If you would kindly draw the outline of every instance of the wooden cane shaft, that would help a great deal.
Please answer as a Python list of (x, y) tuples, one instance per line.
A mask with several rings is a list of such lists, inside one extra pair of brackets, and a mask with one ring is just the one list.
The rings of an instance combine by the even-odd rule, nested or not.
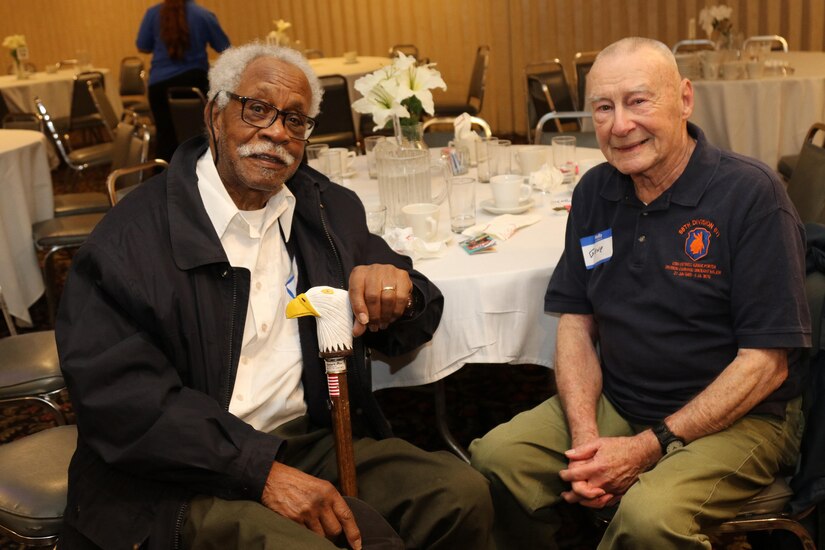
[(352, 441), (350, 407), (346, 371), (335, 373), (327, 373), (328, 382), (330, 389), (330, 398), (332, 406), (332, 422), (341, 492), (346, 496), (357, 497), (357, 487), (355, 469), (354, 453)]

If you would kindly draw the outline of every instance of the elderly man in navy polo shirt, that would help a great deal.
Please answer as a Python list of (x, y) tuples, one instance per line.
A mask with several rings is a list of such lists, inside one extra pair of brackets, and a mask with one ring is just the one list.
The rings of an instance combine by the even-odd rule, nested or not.
[(628, 37), (602, 50), (588, 77), (588, 95), (599, 144), (608, 161), (588, 172), (574, 191), (564, 251), (545, 296), (545, 310), (561, 314), (557, 333), (556, 376), (558, 395), (490, 432), (471, 446), (473, 464), (489, 478), (496, 507), (497, 542), (505, 548), (550, 548), (559, 523), (553, 506), (561, 500), (594, 508), (617, 508), (599, 548), (711, 548), (705, 531), (732, 516), (797, 457), (801, 428), (801, 349), (810, 346), (810, 322), (804, 292), (804, 230), (777, 176), (766, 165), (710, 145), (699, 128), (688, 122), (693, 106), (692, 83), (680, 77), (673, 55), (662, 42)]

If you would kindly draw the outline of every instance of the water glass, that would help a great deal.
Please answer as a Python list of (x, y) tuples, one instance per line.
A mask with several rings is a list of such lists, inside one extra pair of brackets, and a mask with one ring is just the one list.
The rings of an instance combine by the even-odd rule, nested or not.
[(497, 175), (508, 174), (512, 173), (511, 160), (511, 141), (509, 140), (499, 139), (494, 146), (495, 153), (494, 157), (495, 161), (495, 167), (491, 166), (491, 176)]
[(310, 144), (305, 147), (305, 151), (307, 158), (307, 164), (311, 167), (323, 173), (320, 158), (322, 153), (329, 149), (329, 144)]
[(370, 204), (365, 206), (366, 221), (369, 232), (380, 236), (384, 234), (384, 230), (386, 221), (386, 215), (387, 209), (385, 205), (377, 204)]
[(321, 153), (320, 158), (320, 171), (326, 175), (332, 182), (339, 184), (343, 184), (344, 174), (344, 158), (339, 151), (328, 149)]
[(485, 183), (489, 182), (492, 174), (491, 169), (494, 163), (495, 145), (498, 141), (498, 137), (481, 137), (476, 143), (477, 169), (478, 180)]
[(551, 141), (554, 166), (561, 171), (564, 177), (563, 184), (572, 183), (575, 181), (576, 169), (576, 140), (575, 136), (554, 136)]
[(475, 179), (468, 176), (457, 176), (449, 179), (449, 209), (451, 230), (456, 233), (460, 233), (469, 227), (475, 225), (476, 208), (475, 195)]
[(368, 136), (364, 138), (364, 144), (365, 152), (368, 168), (369, 177), (373, 179), (377, 178), (377, 166), (374, 151), (375, 146), (382, 140), (387, 138), (383, 136)]

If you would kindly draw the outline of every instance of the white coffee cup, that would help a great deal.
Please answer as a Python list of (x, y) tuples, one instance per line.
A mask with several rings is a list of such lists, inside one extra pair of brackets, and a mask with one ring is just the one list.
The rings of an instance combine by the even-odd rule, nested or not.
[(355, 152), (343, 147), (332, 147), (328, 149), (330, 153), (336, 152), (341, 155), (341, 160), (345, 175), (350, 174), (353, 170), (356, 154)]
[(547, 147), (538, 145), (525, 145), (517, 148), (515, 155), (518, 163), (521, 169), (521, 175), (528, 176), (534, 172), (539, 170), (543, 165), (547, 163), (549, 155), (549, 150)]
[(428, 203), (415, 203), (404, 206), (402, 210), (405, 220), (407, 226), (411, 227), (414, 235), (426, 241), (433, 241), (438, 233), (439, 205)]
[(495, 205), (496, 207), (505, 209), (518, 207), (521, 202), (526, 200), (530, 197), (531, 191), (531, 187), (527, 184), (523, 183), (523, 176), (512, 174), (503, 174), (492, 177), (490, 182)]

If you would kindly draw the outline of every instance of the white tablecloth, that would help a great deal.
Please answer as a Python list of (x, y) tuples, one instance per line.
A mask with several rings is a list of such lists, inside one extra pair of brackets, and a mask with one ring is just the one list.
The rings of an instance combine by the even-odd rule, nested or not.
[[(76, 72), (72, 70), (62, 70), (55, 73), (38, 72), (31, 74), (28, 79), (20, 80), (14, 75), (6, 75), (0, 76), (0, 90), (11, 112), (35, 112), (34, 96), (40, 97), (52, 118), (65, 117), (70, 116), (73, 81)], [(118, 87), (118, 82), (112, 78), (108, 69), (94, 67), (93, 71), (99, 71), (104, 74), (106, 93), (118, 117), (123, 109)]]
[(32, 223), (53, 217), (53, 193), (51, 176), (47, 156), (47, 141), (42, 133), (25, 130), (0, 130), (0, 283), (11, 314), (27, 323), (31, 322), (28, 309), (45, 290), (32, 239)]
[[(557, 318), (543, 313), (544, 292), (562, 251), (567, 213), (552, 210), (549, 199), (546, 204), (532, 208), (529, 212), (542, 217), (535, 225), (519, 230), (511, 239), (497, 243), (495, 252), (470, 256), (458, 246), (459, 235), (453, 237), (445, 257), (416, 261), (415, 268), (432, 280), (446, 297), (442, 320), (431, 342), (406, 356), (391, 358), (376, 355), (373, 359), (373, 385), (375, 389), (428, 384), (447, 376), (468, 363), (487, 363), (536, 364), (552, 368)], [(343, 182), (360, 196), (365, 203), (378, 202), (377, 182), (367, 177), (364, 156), (356, 159), (356, 177)], [(491, 198), (490, 185), (477, 183), (477, 204)], [(441, 206), (440, 233), (449, 232), (448, 208), (446, 202)], [(576, 153), (579, 158), (604, 158), (599, 150), (579, 148)], [(478, 207), (477, 223), (495, 217)]]
[(702, 128), (710, 142), (719, 147), (759, 159), (775, 170), (780, 156), (798, 153), (808, 129), (815, 122), (825, 120), (825, 52), (772, 52), (768, 58), (787, 61), (795, 70), (794, 75), (765, 77), (751, 80), (700, 80), (693, 82), (695, 93), (695, 108), (690, 120)]
[[(342, 57), (327, 57), (308, 60), (310, 65), (318, 76), (342, 75), (346, 79), (349, 92), (350, 104), (362, 96), (354, 88), (355, 81), (362, 76), (390, 64), (392, 60), (387, 57), (369, 57), (359, 56), (355, 63), (348, 62)], [(360, 136), (360, 114), (353, 111), (353, 119), (356, 135)]]

